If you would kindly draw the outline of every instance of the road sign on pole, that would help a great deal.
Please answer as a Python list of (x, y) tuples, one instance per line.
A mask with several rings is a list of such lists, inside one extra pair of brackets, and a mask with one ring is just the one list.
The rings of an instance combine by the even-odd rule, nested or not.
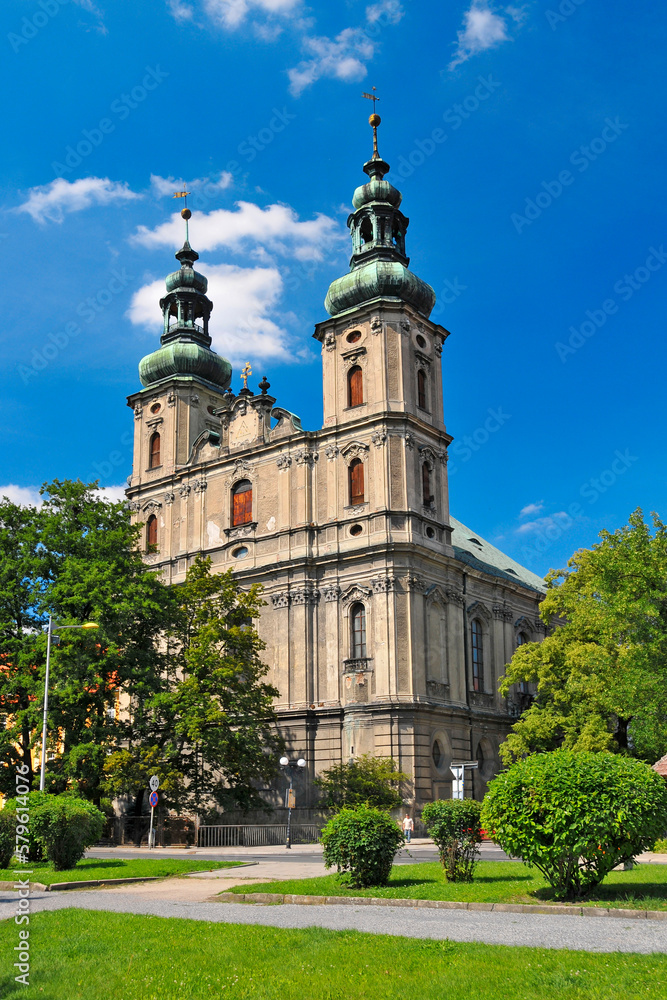
[[(153, 836), (154, 810), (158, 803), (158, 791), (152, 790), (149, 799), (151, 807), (150, 825), (148, 843), (149, 849), (154, 847)], [(155, 778), (156, 782), (157, 778)]]
[(156, 792), (159, 787), (159, 779), (157, 775), (153, 775), (149, 780), (149, 786), (152, 792)]
[(154, 808), (157, 806), (159, 797), (157, 791), (152, 791), (149, 800), (151, 807)]

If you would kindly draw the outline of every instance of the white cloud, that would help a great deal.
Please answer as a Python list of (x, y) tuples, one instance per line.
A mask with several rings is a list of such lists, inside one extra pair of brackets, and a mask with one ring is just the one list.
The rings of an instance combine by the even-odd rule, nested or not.
[(236, 29), (250, 17), (256, 15), (274, 17), (292, 17), (302, 6), (302, 0), (205, 0), (204, 8), (212, 19), (227, 29)]
[(13, 503), (22, 506), (41, 506), (42, 502), (38, 487), (23, 487), (13, 484), (9, 484), (4, 486), (0, 486), (0, 499), (8, 499)]
[[(283, 278), (276, 267), (245, 268), (229, 264), (212, 265), (202, 264), (202, 269), (209, 281), (208, 293), (214, 304), (210, 327), (213, 348), (235, 364), (241, 363), (249, 358), (265, 360), (271, 359), (286, 361), (294, 358), (294, 353), (288, 349), (289, 335), (286, 329), (270, 318), (284, 291)], [(164, 279), (158, 279), (141, 288), (133, 295), (127, 315), (131, 322), (154, 331), (160, 327), (159, 299), (164, 295)]]
[[(192, 242), (196, 249), (206, 252), (221, 248), (246, 249), (254, 245), (267, 246), (273, 251), (302, 260), (323, 259), (323, 250), (344, 237), (338, 222), (326, 215), (318, 214), (313, 220), (301, 221), (291, 206), (275, 204), (262, 208), (254, 203), (238, 202), (235, 210), (220, 209), (197, 214), (191, 225)], [(179, 246), (183, 238), (183, 225), (180, 214), (174, 214), (170, 220), (151, 230), (144, 226), (138, 227), (132, 241), (146, 247)]]
[(548, 516), (524, 523), (517, 528), (517, 534), (533, 534), (531, 533), (543, 534), (552, 529), (561, 530), (570, 524), (572, 520), (565, 511), (561, 511)]
[(333, 39), (326, 37), (303, 37), (303, 50), (310, 56), (288, 71), (290, 83), (289, 89), (293, 96), (298, 96), (309, 86), (322, 77), (333, 78), (348, 82), (362, 79), (366, 74), (366, 62), (371, 59), (375, 51), (374, 43), (361, 28), (347, 28)]
[(126, 501), (127, 499), (125, 492), (128, 486), (126, 485), (113, 485), (99, 488), (98, 490), (94, 491), (98, 497), (111, 503), (115, 503), (119, 501)]
[(500, 14), (495, 11), (488, 0), (472, 0), (471, 7), (464, 13), (464, 28), (458, 32), (458, 48), (448, 68), (453, 69), (471, 57), (510, 39), (507, 29), (507, 19), (502, 15), (509, 15), (516, 24), (521, 24), (525, 18), (525, 9), (511, 6), (504, 8)]
[(532, 516), (542, 511), (544, 504), (542, 500), (538, 502), (529, 504), (521, 509), (519, 517), (523, 517)]
[[(203, 193), (205, 188), (207, 196), (211, 196), (218, 191), (225, 190), (232, 184), (233, 176), (229, 171), (223, 171), (215, 178), (205, 177), (192, 180), (187, 182), (187, 188), (196, 195)], [(183, 189), (183, 181), (170, 176), (166, 178), (151, 174), (150, 182), (152, 190), (155, 196), (174, 196), (175, 192)]]
[(168, 0), (168, 5), (174, 18), (178, 21), (193, 20), (193, 10), (191, 5), (181, 2), (181, 0)]
[(107, 178), (87, 177), (70, 182), (62, 178), (57, 178), (49, 184), (28, 189), (28, 199), (14, 210), (29, 214), (35, 222), (42, 224), (48, 221), (62, 223), (65, 214), (80, 211), (95, 205), (105, 205), (114, 202), (134, 200), (142, 196), (130, 190), (126, 182), (114, 182)]
[(404, 15), (404, 10), (399, 0), (379, 0), (381, 1), (371, 5), (366, 8), (366, 18), (369, 24), (374, 24), (384, 17), (389, 24), (396, 24), (401, 20)]

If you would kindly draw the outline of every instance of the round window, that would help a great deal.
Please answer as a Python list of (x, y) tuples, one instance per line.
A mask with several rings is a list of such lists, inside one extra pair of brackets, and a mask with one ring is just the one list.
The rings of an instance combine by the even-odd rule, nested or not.
[(435, 537), (435, 532), (433, 528), (429, 526), (429, 527), (426, 528), (426, 533), (427, 537), (431, 539)]
[(416, 341), (419, 347), (424, 348), (426, 347), (426, 342), (425, 338), (421, 335), (420, 334), (416, 336)]
[(435, 740), (433, 745), (432, 752), (432, 757), (434, 765), (438, 768), (440, 767), (443, 760), (443, 754), (442, 747), (439, 741)]
[(160, 403), (156, 403), (151, 406), (151, 413), (156, 414), (161, 410), (161, 405)]
[(357, 536), (361, 534), (363, 530), (362, 526), (359, 524), (354, 524), (350, 529), (350, 535)]
[(346, 339), (348, 343), (355, 343), (360, 340), (362, 335), (360, 331), (353, 331), (347, 335)]
[(215, 408), (212, 404), (207, 407), (207, 412), (212, 415), (215, 415)]
[(232, 556), (237, 559), (242, 559), (248, 555), (248, 548), (244, 546), (233, 549)]

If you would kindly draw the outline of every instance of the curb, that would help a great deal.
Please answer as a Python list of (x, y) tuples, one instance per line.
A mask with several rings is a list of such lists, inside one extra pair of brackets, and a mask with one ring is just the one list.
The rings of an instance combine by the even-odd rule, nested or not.
[(60, 891), (108, 885), (115, 885), (162, 880), (165, 876), (156, 876), (154, 877), (131, 877), (111, 879), (76, 881), (59, 883), (53, 883), (44, 887), (45, 891)]
[(399, 898), (316, 896), (264, 893), (233, 894), (229, 892), (225, 892), (210, 899), (227, 903), (276, 903), (306, 905), (364, 905), (495, 912), (565, 915), (598, 917), (605, 916), (626, 919), (640, 919), (667, 920), (667, 911), (637, 910), (631, 909), (559, 905), (485, 903)]
[[(18, 880), (12, 881), (0, 881), (0, 891), (7, 890), (15, 890), (17, 886)], [(29, 881), (29, 887), (31, 891), (47, 891), (47, 886), (41, 883)]]

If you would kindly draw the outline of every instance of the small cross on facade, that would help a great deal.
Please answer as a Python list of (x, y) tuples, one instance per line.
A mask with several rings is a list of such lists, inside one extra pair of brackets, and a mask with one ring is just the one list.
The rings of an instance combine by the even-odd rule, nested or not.
[(252, 373), (250, 362), (246, 362), (241, 372), (241, 377), (244, 383), (243, 388), (247, 390), (247, 382), (248, 378)]

